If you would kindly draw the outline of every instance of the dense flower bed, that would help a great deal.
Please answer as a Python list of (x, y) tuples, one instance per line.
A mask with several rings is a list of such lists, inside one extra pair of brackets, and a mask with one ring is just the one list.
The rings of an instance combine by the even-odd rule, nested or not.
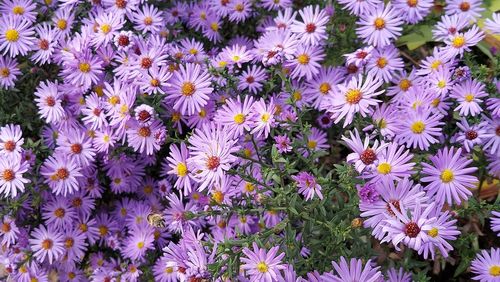
[(500, 7), (497, 1), (465, 0), (338, 0), (226, 0), (192, 1), (100, 0), (1, 0), (0, 5), (0, 275), (2, 281), (344, 281), (500, 281), (500, 186), (500, 56), (495, 54), (500, 46)]

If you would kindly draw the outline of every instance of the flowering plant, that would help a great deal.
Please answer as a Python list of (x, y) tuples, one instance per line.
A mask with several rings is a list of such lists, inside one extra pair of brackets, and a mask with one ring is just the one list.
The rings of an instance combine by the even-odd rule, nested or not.
[(133, 0), (5, 0), (0, 2), (0, 237), (0, 280), (13, 281), (463, 281), (467, 280), (500, 281), (500, 195), (500, 56), (496, 54), (500, 29), (500, 8), (495, 1), (467, 0), (318, 1), (266, 0), (157, 1)]

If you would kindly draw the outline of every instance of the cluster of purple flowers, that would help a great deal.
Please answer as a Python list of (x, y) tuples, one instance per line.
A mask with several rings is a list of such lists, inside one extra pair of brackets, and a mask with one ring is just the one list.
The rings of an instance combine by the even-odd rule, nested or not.
[[(380, 242), (389, 242), (398, 250), (404, 245), (426, 258), (447, 257), (460, 232), (449, 208), (467, 202), (479, 180), (471, 157), (475, 150), (484, 150), (488, 160), (488, 175), (500, 177), (500, 98), (488, 95), (485, 84), (474, 77), (460, 59), (486, 35), (475, 23), (482, 10), (481, 1), (449, 0), (442, 18), (431, 32), (440, 45), (418, 65), (408, 70), (394, 43), (402, 33), (403, 25), (421, 22), (429, 13), (434, 1), (424, 0), (365, 1), (339, 0), (343, 7), (358, 18), (356, 33), (365, 46), (345, 55), (345, 65), (334, 67), (322, 65), (327, 53), (327, 28), (333, 14), (333, 7), (307, 6), (294, 10), (292, 0), (242, 0), (180, 1), (156, 6), (143, 0), (44, 0), (4, 0), (0, 5), (0, 89), (13, 90), (23, 74), (19, 61), (28, 60), (35, 70), (52, 67), (57, 75), (38, 82), (33, 96), (40, 117), (45, 123), (40, 136), (48, 156), (42, 158), (26, 147), (20, 124), (4, 124), (0, 129), (0, 197), (18, 202), (17, 211), (4, 211), (0, 220), (0, 273), (15, 281), (47, 281), (54, 272), (60, 281), (140, 281), (147, 264), (158, 281), (226, 281), (224, 277), (214, 277), (208, 267), (216, 261), (218, 247), (228, 241), (274, 228), (287, 217), (282, 211), (269, 209), (260, 214), (233, 214), (228, 218), (216, 214), (244, 203), (263, 208), (265, 200), (274, 196), (275, 180), (265, 177), (266, 165), (261, 159), (261, 148), (270, 143), (280, 156), (298, 155), (317, 163), (318, 156), (331, 150), (326, 131), (334, 125), (347, 132), (342, 139), (353, 152), (346, 157), (366, 183), (359, 186), (359, 208), (365, 225)], [(306, 278), (298, 277), (291, 262), (286, 262), (282, 245), (265, 248), (256, 243), (241, 249), (239, 281), (384, 281), (384, 275), (373, 262), (354, 258), (332, 263), (332, 272), (310, 272)], [(286, 179), (304, 201), (325, 201), (321, 179), (308, 167)], [(500, 277), (500, 250), (485, 251), (471, 264), (477, 280), (494, 281)], [(254, 34), (229, 38), (222, 26), (242, 24), (257, 17), (261, 9), (270, 14), (259, 21)], [(292, 136), (286, 131), (299, 121), (300, 110), (320, 111), (315, 126)], [(393, 267), (386, 272), (387, 281), (411, 281), (411, 273)], [(500, 35), (500, 15), (496, 14), (484, 24), (487, 32)], [(269, 95), (261, 95), (278, 74), (283, 78)], [(427, 154), (432, 148), (436, 153), (417, 166), (414, 154)], [(492, 215), (492, 230), (500, 232), (500, 210)], [(356, 120), (368, 119), (371, 126), (350, 130)], [(442, 128), (451, 123), (458, 129), (447, 137)], [(150, 219), (158, 214), (163, 224), (153, 224)], [(24, 221), (40, 210), (33, 223)], [(148, 256), (155, 251), (162, 254), (155, 260)], [(183, 26), (197, 36), (182, 34)], [(301, 253), (306, 258), (310, 250), (303, 246)], [(245, 167), (246, 176), (235, 173)]]

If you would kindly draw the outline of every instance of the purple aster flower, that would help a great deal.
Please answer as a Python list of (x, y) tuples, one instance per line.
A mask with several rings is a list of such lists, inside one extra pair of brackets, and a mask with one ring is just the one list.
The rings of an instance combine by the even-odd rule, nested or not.
[(179, 70), (174, 73), (174, 75), (170, 81), (171, 86), (167, 87), (166, 94), (167, 92), (167, 101), (173, 99), (175, 102), (173, 106), (175, 110), (179, 110), (182, 114), (192, 115), (200, 111), (202, 106), (206, 105), (209, 99), (208, 95), (214, 90), (210, 86), (210, 77), (207, 71), (203, 69), (198, 65), (188, 63), (186, 66), (180, 65)]
[(22, 133), (20, 125), (8, 124), (0, 128), (0, 156), (19, 156), (23, 150), (22, 146), (24, 143), (24, 138), (22, 138)]
[(438, 209), (434, 209), (429, 216), (437, 218), (431, 225), (431, 229), (427, 231), (429, 241), (423, 244), (421, 249), (417, 253), (422, 254), (425, 259), (426, 259), (430, 256), (434, 261), (435, 257), (435, 251), (439, 250), (442, 256), (446, 258), (449, 252), (453, 250), (453, 247), (449, 244), (448, 240), (453, 241), (461, 234), (457, 227), (457, 220), (452, 218), (452, 217), (448, 211), (442, 212)]
[(353, 163), (357, 171), (361, 173), (366, 169), (373, 169), (380, 153), (383, 152), (384, 148), (388, 146), (388, 144), (382, 142), (380, 145), (378, 140), (375, 140), (372, 146), (370, 146), (370, 139), (369, 135), (365, 136), (364, 143), (362, 140), (357, 129), (355, 127), (354, 131), (354, 135), (352, 131), (349, 131), (350, 139), (342, 135), (342, 139), (353, 152), (348, 155), (346, 159), (348, 163)]
[(168, 162), (168, 169), (166, 166), (165, 169), (167, 170), (167, 174), (172, 175), (176, 175), (177, 179), (174, 185), (175, 189), (183, 190), (184, 195), (186, 196), (192, 192), (192, 175), (187, 165), (187, 160), (189, 157), (189, 152), (185, 143), (180, 143), (180, 149), (177, 145), (173, 144), (170, 147), (170, 155), (166, 159)]
[(389, 45), (375, 49), (367, 65), (368, 73), (378, 78), (382, 78), (385, 82), (389, 82), (393, 77), (395, 71), (403, 69), (404, 65), (403, 61), (399, 55), (398, 49), (392, 45)]
[(380, 242), (392, 242), (396, 250), (400, 251), (400, 243), (401, 243), (417, 251), (421, 249), (423, 244), (429, 240), (429, 236), (426, 231), (432, 230), (432, 225), (435, 221), (435, 218), (430, 218), (429, 215), (435, 207), (433, 202), (422, 211), (421, 203), (417, 201), (414, 210), (409, 210), (403, 205), (396, 207), (391, 204), (391, 208), (396, 217), (387, 216), (388, 219), (384, 220), (386, 224), (383, 228), (383, 232), (387, 233), (385, 237)]
[(498, 118), (500, 118), (500, 98), (491, 97), (486, 100), (486, 102), (488, 111), (491, 113), (492, 117), (495, 116)]
[(92, 140), (89, 139), (85, 131), (81, 130), (71, 130), (59, 138), (58, 137), (57, 144), (58, 146), (55, 151), (66, 155), (78, 165), (85, 167), (91, 165), (95, 160), (95, 151), (92, 145)]
[(431, 55), (423, 59), (420, 63), (420, 68), (416, 70), (417, 75), (422, 76), (435, 73), (441, 70), (443, 67), (447, 69), (452, 67), (453, 62), (452, 60), (453, 56), (451, 57), (444, 51), (441, 48), (435, 47)]
[(462, 56), (465, 51), (471, 51), (470, 47), (477, 45), (484, 37), (484, 32), (479, 29), (475, 24), (469, 30), (463, 33), (457, 33), (456, 35), (448, 37), (445, 41), (447, 45), (443, 48), (443, 52), (445, 52), (449, 57), (453, 57), (458, 55)]
[(328, 143), (326, 132), (323, 131), (317, 128), (313, 127), (311, 130), (310, 134), (306, 135), (305, 137), (301, 134), (300, 133), (297, 137), (298, 140), (304, 140), (305, 142), (306, 148), (301, 148), (300, 150), (302, 154), (306, 157), (309, 156), (309, 152), (313, 153), (319, 151), (328, 149), (330, 146)]
[(335, 270), (338, 275), (334, 275), (330, 273), (325, 273), (323, 276), (321, 281), (328, 282), (338, 282), (355, 281), (374, 282), (378, 281), (384, 278), (382, 274), (379, 270), (380, 267), (373, 267), (371, 260), (368, 260), (364, 267), (361, 259), (353, 258), (348, 263), (344, 257), (342, 256), (339, 263), (333, 261), (332, 264)]
[(362, 75), (354, 77), (348, 82), (337, 85), (337, 88), (334, 88), (334, 95), (330, 96), (323, 100), (321, 107), (331, 113), (333, 118), (335, 118), (334, 123), (338, 123), (345, 117), (343, 128), (352, 123), (355, 114), (359, 112), (362, 117), (366, 117), (370, 112), (370, 108), (378, 104), (381, 101), (373, 98), (383, 93), (383, 90), (377, 91), (383, 82), (374, 76), (369, 74), (363, 81)]
[(446, 4), (445, 9), (445, 13), (448, 15), (458, 14), (466, 17), (470, 21), (476, 21), (476, 19), (481, 17), (481, 14), (485, 9), (481, 7), (483, 2), (479, 0), (449, 0)]
[(29, 0), (6, 0), (0, 5), (0, 9), (1, 13), (5, 16), (10, 15), (14, 17), (24, 18), (30, 22), (36, 22), (37, 10), (36, 12), (37, 5), (33, 1)]
[(456, 82), (462, 82), (466, 80), (471, 78), (471, 72), (468, 66), (461, 66), (459, 67), (458, 67), (454, 70), (453, 77), (454, 78)]
[(479, 105), (483, 100), (479, 98), (487, 97), (488, 95), (485, 91), (485, 85), (482, 83), (474, 79), (469, 79), (455, 86), (451, 92), (450, 97), (455, 98), (459, 104), (454, 110), (459, 112), (461, 116), (469, 116), (467, 115), (475, 116), (482, 112), (481, 106)]
[[(409, 209), (413, 209), (418, 201), (425, 202), (427, 201), (427, 197), (419, 184), (415, 184), (406, 177), (395, 185), (393, 180), (384, 180), (378, 183), (370, 183), (366, 185), (357, 192), (359, 193), (363, 192), (364, 197), (368, 197), (366, 201), (362, 198), (359, 204), (359, 208), (361, 212), (361, 217), (369, 218), (364, 221), (364, 226), (374, 228), (372, 233), (377, 239), (381, 239), (383, 236), (382, 227), (386, 225), (385, 219), (396, 216), (391, 205), (398, 210), (403, 206)], [(371, 191), (374, 187), (376, 191)], [(369, 193), (369, 195), (364, 194)]]
[(392, 104), (383, 103), (379, 105), (378, 104), (371, 117), (372, 119), (372, 124), (364, 128), (363, 131), (369, 131), (373, 130), (372, 134), (378, 134), (378, 131), (380, 131), (380, 134), (387, 139), (391, 139), (395, 136), (397, 129), (398, 114), (396, 110), (395, 106), (396, 105)]
[(74, 208), (71, 206), (69, 201), (65, 198), (61, 197), (58, 197), (53, 200), (47, 203), (43, 206), (42, 211), (43, 211), (42, 216), (45, 221), (48, 227), (53, 227), (54, 230), (59, 231), (68, 230), (72, 228), (73, 222), (77, 219), (77, 215)]
[(405, 147), (400, 145), (396, 143), (389, 143), (389, 144), (380, 155), (378, 158), (378, 163), (375, 169), (368, 171), (360, 177), (367, 179), (370, 179), (370, 182), (375, 183), (379, 181), (384, 179), (389, 180), (400, 180), (406, 177), (408, 177), (412, 174), (415, 163), (411, 161), (413, 157), (409, 150), (405, 151)]
[(229, 21), (233, 22), (238, 23), (242, 22), (249, 18), (253, 11), (252, 10), (252, 2), (248, 0), (231, 0), (228, 5), (229, 11)]
[(469, 25), (469, 21), (466, 16), (459, 14), (455, 14), (450, 16), (446, 15), (442, 16), (440, 21), (437, 23), (432, 31), (433, 35), (433, 38), (440, 41), (444, 41), (451, 36), (454, 36), (458, 32), (459, 32), (465, 28)]
[(32, 22), (26, 19), (19, 17), (15, 17), (10, 15), (0, 17), (0, 50), (3, 50), (3, 55), (6, 55), (8, 53), (11, 58), (15, 57), (19, 54), (25, 56), (32, 48), (32, 44), (35, 40), (35, 33)]
[(299, 189), (299, 191), (298, 192), (305, 196), (305, 200), (311, 200), (316, 195), (318, 196), (321, 201), (323, 198), (323, 196), (321, 192), (321, 187), (316, 181), (315, 177), (311, 174), (307, 172), (300, 172), (296, 175), (291, 177), (296, 183)]
[(215, 122), (227, 128), (230, 133), (234, 133), (231, 136), (238, 137), (251, 130), (251, 120), (250, 120), (252, 109), (254, 103), (254, 99), (250, 96), (246, 95), (242, 103), (240, 96), (237, 96), (236, 99), (232, 98), (227, 99), (225, 104), (217, 111), (216, 115)]
[(19, 229), (16, 224), (14, 218), (5, 215), (0, 223), (0, 230), (1, 244), (6, 246), (7, 248), (10, 246), (15, 244), (19, 237), (20, 233)]
[(246, 71), (243, 71), (239, 77), (238, 90), (244, 90), (248, 89), (249, 93), (256, 94), (262, 90), (264, 81), (267, 77), (266, 71), (262, 68), (257, 65), (251, 65), (253, 66), (248, 66)]
[(127, 131), (128, 142), (130, 146), (134, 148), (135, 151), (142, 153), (146, 153), (147, 155), (151, 155), (155, 152), (159, 150), (164, 140), (162, 140), (162, 134), (165, 134), (165, 128), (160, 121), (155, 119), (148, 125), (137, 122), (132, 123)]
[(8, 89), (14, 86), (18, 76), (22, 73), (20, 71), (16, 60), (9, 57), (0, 56), (0, 88)]
[(462, 144), (466, 152), (472, 152), (474, 145), (482, 145), (484, 141), (484, 137), (486, 133), (485, 128), (484, 130), (485, 125), (484, 123), (474, 124), (470, 125), (465, 118), (462, 118), (459, 124), (457, 121), (456, 125), (460, 130), (455, 140), (455, 142)]
[(433, 164), (422, 163), (423, 167), (422, 174), (425, 176), (420, 180), (423, 182), (430, 182), (426, 187), (427, 193), (431, 196), (435, 197), (435, 201), (442, 205), (445, 202), (452, 206), (453, 203), (460, 204), (462, 200), (467, 200), (472, 194), (469, 188), (474, 188), (478, 179), (472, 175), (477, 169), (477, 167), (467, 167), (472, 163), (472, 159), (461, 157), (462, 149), (455, 150), (452, 146), (449, 150), (446, 146), (444, 149), (438, 151), (436, 155), (428, 157)]
[(142, 261), (144, 257), (147, 250), (154, 248), (153, 241), (154, 243), (154, 238), (153, 229), (147, 225), (142, 225), (135, 228), (131, 230), (129, 238), (125, 239), (124, 246), (122, 250), (122, 254), (126, 257), (131, 259), (135, 261)]
[(235, 163), (238, 159), (233, 155), (241, 148), (236, 145), (236, 140), (231, 139), (227, 129), (212, 125), (205, 125), (200, 129), (195, 129), (194, 133), (189, 139), (189, 144), (190, 156), (187, 160), (187, 164), (194, 173), (193, 178), (200, 183), (197, 191), (202, 191), (213, 184), (219, 183), (226, 173)]
[(274, 137), (275, 145), (276, 147), (278, 152), (284, 154), (282, 153), (287, 153), (292, 151), (291, 141), (287, 135), (278, 135)]
[(275, 115), (277, 108), (272, 97), (269, 102), (266, 103), (262, 97), (260, 100), (254, 103), (250, 115), (251, 113), (250, 121), (250, 125), (252, 129), (251, 134), (255, 134), (258, 139), (262, 134), (264, 138), (267, 138), (269, 134), (271, 129), (275, 126)]
[(286, 62), (285, 67), (291, 68), (290, 76), (297, 79), (300, 78), (304, 78), (310, 80), (319, 73), (320, 69), (320, 62), (324, 59), (325, 55), (321, 47), (315, 46), (300, 45), (296, 48), (295, 57), (293, 60)]
[(23, 193), (25, 189), (25, 184), (30, 183), (31, 181), (23, 177), (23, 174), (27, 172), (29, 168), (28, 163), (22, 160), (20, 155), (10, 155), (6, 156), (0, 156), (0, 193), (2, 197), (13, 198), (17, 197), (18, 193)]
[(100, 75), (102, 75), (103, 69), (103, 61), (97, 56), (91, 54), (87, 49), (86, 51), (76, 58), (73, 58), (65, 63), (61, 75), (69, 82), (76, 86), (80, 86), (84, 89), (89, 89), (93, 83), (97, 83)]
[(29, 241), (31, 249), (34, 253), (34, 257), (41, 263), (47, 260), (50, 265), (57, 260), (62, 256), (64, 251), (64, 247), (63, 234), (57, 232), (50, 228), (47, 228), (43, 225), (39, 225), (31, 234), (31, 238)]
[(398, 123), (399, 129), (396, 135), (395, 140), (399, 143), (405, 143), (408, 148), (418, 148), (421, 150), (427, 150), (430, 145), (438, 142), (438, 138), (443, 133), (441, 133), (444, 123), (440, 121), (442, 119), (442, 115), (438, 114), (434, 114), (430, 111), (419, 107), (416, 111), (407, 112), (404, 119), (400, 119)]
[(399, 16), (399, 11), (394, 9), (390, 3), (385, 6), (383, 3), (378, 3), (376, 8), (367, 10), (366, 13), (361, 15), (357, 23), (360, 26), (356, 30), (357, 35), (362, 39), (364, 43), (378, 47), (389, 45), (396, 38), (401, 35), (403, 21)]
[(361, 1), (355, 0), (340, 0), (338, 1), (343, 7), (343, 9), (347, 9), (350, 13), (351, 14), (358, 16), (360, 16), (364, 14), (369, 11), (377, 8), (377, 5), (381, 2), (378, 0), (365, 0)]
[(346, 64), (348, 65), (353, 64), (359, 67), (361, 67), (365, 65), (371, 58), (373, 54), (374, 47), (372, 46), (368, 46), (356, 50), (355, 52), (346, 54), (342, 56), (346, 57)]
[(310, 5), (298, 11), (302, 21), (294, 20), (292, 26), (291, 24), (290, 30), (298, 36), (300, 42), (304, 43), (304, 44), (313, 46), (322, 44), (320, 43), (327, 38), (326, 29), (326, 24), (328, 23), (329, 19), (328, 15), (326, 15), (325, 11), (318, 6), (314, 6)]
[(477, 275), (473, 277), (474, 280), (478, 280), (488, 282), (497, 282), (500, 275), (500, 248), (491, 248), (489, 252), (485, 250), (482, 250), (471, 263), (471, 271)]
[(333, 95), (333, 88), (338, 84), (342, 83), (345, 75), (344, 71), (340, 68), (326, 67), (321, 67), (320, 72), (314, 77), (312, 81), (307, 81), (306, 85), (306, 89), (302, 95), (308, 97), (305, 99), (313, 101), (312, 105), (315, 109), (319, 109), (325, 97)]
[(255, 43), (255, 51), (256, 58), (260, 61), (266, 66), (278, 64), (286, 60), (292, 60), (294, 56), (298, 43), (298, 39), (296, 34), (294, 34), (287, 30), (272, 30), (267, 32), (258, 39)]
[(414, 24), (419, 22), (431, 12), (431, 7), (433, 7), (434, 3), (432, 0), (397, 0), (393, 2), (394, 8), (402, 14), (403, 18), (407, 23)]
[(445, 66), (438, 66), (437, 71), (435, 71), (428, 76), (427, 83), (430, 87), (429, 89), (443, 96), (447, 96), (448, 92), (451, 90), (454, 85), (454, 81), (452, 79), (452, 73), (450, 68), (444, 65)]
[(264, 281), (268, 282), (277, 280), (281, 275), (281, 270), (284, 270), (286, 267), (281, 261), (285, 254), (281, 253), (277, 255), (279, 248), (278, 246), (272, 247), (267, 253), (265, 249), (260, 249), (254, 241), (253, 244), (253, 250), (246, 247), (242, 251), (245, 256), (241, 258), (242, 268), (250, 278), (250, 281)]
[(49, 157), (50, 158), (46, 159), (39, 173), (45, 177), (45, 183), (47, 183), (56, 195), (62, 194), (63, 195), (71, 194), (79, 190), (78, 178), (83, 176), (80, 171), (80, 166), (77, 165), (74, 160), (73, 160), (64, 154), (59, 153)]
[(144, 33), (150, 32), (155, 33), (159, 32), (163, 24), (163, 20), (161, 12), (154, 6), (148, 4), (141, 6), (143, 7), (133, 14), (133, 21), (135, 24), (135, 28), (140, 31)]

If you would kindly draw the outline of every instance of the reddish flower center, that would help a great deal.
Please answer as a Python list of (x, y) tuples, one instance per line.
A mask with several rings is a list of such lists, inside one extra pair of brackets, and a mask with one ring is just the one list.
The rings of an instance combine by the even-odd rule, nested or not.
[(373, 163), (377, 158), (376, 154), (375, 153), (372, 149), (368, 148), (361, 153), (360, 158), (362, 162), (366, 165), (369, 165)]
[(42, 247), (43, 249), (48, 250), (52, 248), (53, 244), (52, 240), (48, 239), (45, 239), (42, 243)]
[(358, 67), (354, 64), (352, 63), (347, 66), (347, 70), (349, 74), (357, 73), (358, 69)]
[(391, 200), (387, 203), (386, 208), (386, 209), (390, 215), (395, 216), (395, 214), (392, 209), (390, 205), (391, 203), (397, 211), (401, 212), (400, 205), (399, 201), (397, 200)]
[(138, 132), (138, 134), (142, 137), (149, 137), (151, 135), (151, 131), (149, 127), (141, 127)]
[(408, 0), (407, 2), (408, 6), (412, 7), (416, 7), (418, 3), (418, 0)]
[(356, 57), (360, 59), (364, 59), (368, 54), (368, 53), (364, 51), (361, 51), (356, 53)]
[(468, 11), (470, 8), (470, 4), (467, 2), (462, 2), (459, 6), (460, 10), (464, 12)]
[(450, 27), (448, 30), (450, 34), (455, 34), (457, 30), (455, 27)]
[[(16, 147), (16, 143), (14, 141), (10, 140), (4, 143), (4, 149), (8, 151), (14, 151)], [(498, 130), (497, 131), (498, 133)]]
[(118, 43), (120, 47), (121, 46), (124, 47), (129, 45), (130, 43), (129, 37), (125, 35), (120, 35), (118, 39)]
[(82, 152), (82, 148), (81, 144), (80, 144), (74, 143), (76, 144), (72, 144), (71, 147), (71, 152), (75, 154), (80, 154)]
[(151, 114), (147, 111), (145, 110), (143, 110), (139, 112), (138, 117), (141, 122), (145, 122), (149, 120), (151, 118)]
[(96, 116), (100, 116), (101, 110), (102, 109), (96, 108), (93, 110), (93, 114)]
[(473, 140), (477, 138), (478, 137), (478, 133), (477, 132), (473, 130), (470, 130), (465, 133), (465, 135), (466, 139), (471, 140)]
[(144, 58), (142, 58), (141, 63), (141, 67), (145, 69), (147, 69), (151, 67), (152, 65), (152, 60), (150, 58), (146, 57)]
[(82, 206), (82, 202), (83, 202), (81, 198), (76, 198), (72, 200), (72, 206), (75, 207), (80, 207)]
[(59, 208), (54, 211), (54, 215), (59, 218), (63, 218), (65, 214), (65, 210), (63, 208)]
[(404, 230), (405, 233), (408, 237), (413, 238), (417, 237), (421, 230), (420, 229), (418, 225), (414, 222), (410, 222), (406, 224)]
[(11, 181), (15, 179), (15, 175), (14, 171), (10, 169), (7, 169), (3, 171), (2, 178), (7, 182)]
[(206, 163), (208, 169), (211, 170), (215, 170), (220, 164), (220, 158), (216, 156), (209, 156)]
[(61, 179), (63, 180), (68, 178), (69, 177), (69, 173), (67, 169), (63, 168), (61, 168), (56, 171), (56, 175), (57, 179)]
[(119, 9), (123, 9), (126, 8), (127, 4), (127, 1), (125, 0), (116, 0), (115, 3), (116, 7), (121, 8)]
[(5, 233), (9, 232), (11, 229), (11, 225), (8, 223), (4, 222), (1, 227), (1, 230)]
[(307, 33), (311, 33), (315, 32), (316, 28), (316, 25), (314, 23), (310, 23), (306, 25), (306, 31)]
[(500, 125), (498, 126), (497, 127), (495, 131), (497, 136), (500, 136)]
[(249, 75), (246, 79), (246, 82), (249, 83), (253, 83), (255, 80), (253, 76)]
[(49, 48), (49, 44), (48, 40), (44, 39), (41, 39), (39, 42), (39, 48), (42, 50), (48, 50)]

